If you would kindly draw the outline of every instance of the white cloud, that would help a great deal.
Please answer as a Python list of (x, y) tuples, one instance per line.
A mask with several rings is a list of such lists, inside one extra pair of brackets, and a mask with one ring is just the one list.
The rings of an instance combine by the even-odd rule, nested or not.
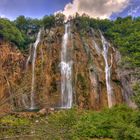
[(0, 18), (6, 18), (6, 16), (4, 15), (0, 15)]
[(75, 15), (76, 11), (77, 12), (81, 15), (84, 13), (90, 16), (91, 17), (97, 18), (98, 17), (103, 19), (105, 18), (109, 18), (112, 14), (113, 13), (120, 12), (125, 8), (126, 8), (129, 3), (130, 0), (73, 0), (73, 2), (72, 3), (68, 3), (64, 8), (63, 13), (64, 14), (68, 17), (70, 15)]

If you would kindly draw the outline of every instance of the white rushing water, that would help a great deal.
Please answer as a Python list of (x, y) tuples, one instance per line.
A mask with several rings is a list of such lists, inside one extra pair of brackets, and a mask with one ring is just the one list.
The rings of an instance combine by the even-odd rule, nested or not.
[(112, 55), (111, 58), (111, 66), (109, 66), (108, 61), (108, 54), (109, 44), (104, 37), (100, 31), (103, 48), (103, 50), (102, 54), (104, 58), (105, 62), (105, 69), (106, 83), (107, 91), (108, 105), (109, 108), (113, 106), (112, 98), (113, 94), (111, 83), (111, 73), (112, 59)]
[(36, 108), (35, 103), (35, 98), (34, 100), (35, 96), (35, 67), (36, 55), (37, 47), (40, 41), (41, 35), (41, 29), (38, 33), (37, 38), (34, 44), (33, 45), (33, 51), (32, 66), (32, 78), (31, 91), (31, 95), (30, 100), (31, 98), (31, 104), (30, 109), (32, 110)]
[(73, 93), (72, 88), (72, 61), (70, 60), (68, 60), (68, 50), (67, 45), (68, 47), (68, 41), (70, 34), (70, 24), (69, 22), (65, 24), (65, 32), (63, 36), (63, 39), (61, 51), (61, 108), (65, 108), (67, 109), (72, 107), (73, 98), (72, 91)]

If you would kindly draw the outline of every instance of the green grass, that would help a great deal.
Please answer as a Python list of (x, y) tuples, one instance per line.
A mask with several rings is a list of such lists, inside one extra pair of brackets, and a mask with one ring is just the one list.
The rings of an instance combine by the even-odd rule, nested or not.
[(40, 137), (41, 139), (52, 140), (105, 140), (109, 140), (113, 139), (118, 140), (139, 140), (140, 138), (140, 111), (138, 110), (133, 110), (125, 106), (116, 106), (118, 107), (114, 107), (111, 109), (105, 109), (99, 112), (92, 111), (86, 110), (79, 110), (76, 108), (74, 108), (70, 110), (62, 110), (54, 113), (46, 117), (46, 116), (42, 117), (38, 116), (38, 115), (32, 118), (22, 117), (18, 118), (17, 116), (7, 116), (0, 120), (0, 129), (2, 130), (2, 125), (3, 126), (5, 126), (10, 127), (9, 128), (2, 131), (1, 131), (0, 137), (10, 136), (14, 136), (18, 135), (22, 136), (27, 135), (34, 135)]

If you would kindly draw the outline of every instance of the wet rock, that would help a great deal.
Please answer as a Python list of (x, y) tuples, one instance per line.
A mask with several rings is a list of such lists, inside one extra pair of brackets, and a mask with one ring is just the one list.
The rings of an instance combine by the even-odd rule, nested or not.
[(38, 112), (40, 115), (46, 115), (47, 113), (47, 112), (46, 108), (44, 108), (42, 109)]

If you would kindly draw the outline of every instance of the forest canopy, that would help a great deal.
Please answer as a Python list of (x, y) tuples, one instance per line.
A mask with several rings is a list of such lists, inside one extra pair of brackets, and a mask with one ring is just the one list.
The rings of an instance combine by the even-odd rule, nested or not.
[(0, 39), (2, 39), (13, 42), (14, 43), (19, 46), (23, 44), (24, 40), (23, 36), (19, 29), (15, 26), (13, 22), (9, 21), (8, 19), (4, 19), (0, 18)]

